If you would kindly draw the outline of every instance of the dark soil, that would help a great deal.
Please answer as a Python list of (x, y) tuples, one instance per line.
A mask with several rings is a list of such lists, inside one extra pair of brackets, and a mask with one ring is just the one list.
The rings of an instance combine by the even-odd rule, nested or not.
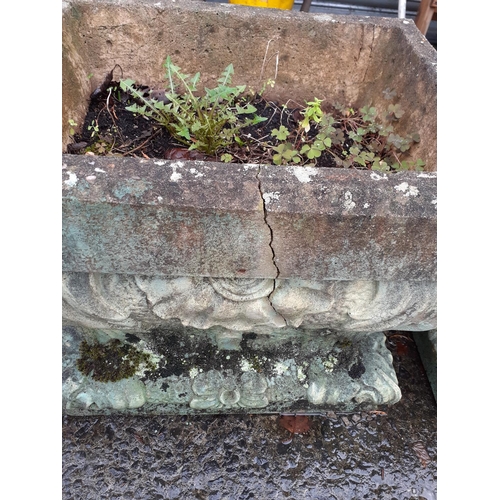
[[(321, 102), (323, 114), (333, 121), (322, 128), (311, 120), (310, 129), (306, 132), (301, 126), (305, 107), (289, 99), (285, 105), (270, 101), (259, 95), (240, 97), (236, 104), (251, 103), (256, 109), (255, 115), (266, 118), (266, 120), (239, 130), (240, 143), (235, 142), (226, 148), (217, 151), (216, 156), (209, 156), (195, 149), (189, 150), (187, 146), (180, 143), (164, 126), (149, 118), (125, 109), (135, 102), (132, 95), (120, 89), (119, 82), (111, 81), (111, 72), (108, 80), (92, 94), (88, 110), (81, 133), (73, 136), (74, 142), (68, 145), (67, 153), (115, 156), (132, 156), (141, 158), (184, 159), (222, 161), (224, 154), (230, 154), (232, 163), (249, 163), (272, 164), (276, 146), (282, 147), (287, 142), (287, 151), (295, 150), (295, 162), (323, 167), (390, 170), (423, 169), (424, 163), (406, 161), (411, 143), (420, 141), (417, 134), (403, 138), (391, 132), (398, 119), (399, 105), (393, 106), (393, 110), (385, 113), (385, 123), (374, 124), (374, 117), (367, 118), (367, 109), (356, 110), (335, 103)], [(321, 156), (308, 159), (306, 153), (301, 151), (305, 144), (312, 148), (315, 139), (322, 144), (325, 137), (332, 142), (327, 148), (323, 145), (316, 152)], [(136, 86), (149, 99), (163, 100), (164, 92), (143, 86)], [(280, 141), (273, 135), (282, 125), (288, 130), (288, 137)], [(277, 161), (294, 163), (284, 152)], [(369, 108), (377, 115), (376, 108)], [(139, 106), (144, 103), (135, 101)]]
[[(99, 155), (109, 155), (132, 156), (146, 158), (219, 160), (217, 157), (209, 157), (197, 151), (190, 151), (176, 140), (165, 128), (153, 121), (131, 112), (125, 108), (131, 104), (130, 96), (123, 92), (116, 92), (119, 82), (110, 82), (109, 91), (99, 92), (92, 96), (81, 134), (75, 134), (73, 143), (68, 146), (68, 153), (84, 154), (90, 152)], [(290, 108), (281, 106), (258, 95), (252, 99), (252, 103), (257, 109), (256, 115), (267, 118), (265, 122), (242, 129), (242, 136), (248, 138), (248, 145), (243, 147), (236, 144), (230, 149), (223, 151), (232, 153), (235, 163), (272, 163), (272, 153), (263, 151), (257, 144), (262, 141), (275, 145), (279, 142), (271, 134), (272, 130), (284, 125), (291, 131), (298, 131), (302, 107)], [(324, 153), (315, 166), (328, 167), (336, 167), (335, 161), (331, 154)], [(312, 139), (317, 133), (314, 123), (308, 135)]]
[[(88, 111), (83, 126), (82, 133), (74, 136), (75, 142), (68, 145), (68, 153), (84, 154), (89, 151), (99, 154), (119, 154), (125, 156), (135, 156), (149, 158), (164, 158), (166, 150), (178, 145), (165, 129), (139, 115), (136, 115), (125, 109), (128, 104), (128, 95), (119, 96), (115, 91), (108, 96), (108, 92), (101, 92), (96, 96), (91, 98)], [(97, 122), (99, 133), (94, 133), (93, 127)], [(111, 82), (114, 88), (118, 88), (118, 82)], [(101, 143), (104, 150), (98, 149)]]

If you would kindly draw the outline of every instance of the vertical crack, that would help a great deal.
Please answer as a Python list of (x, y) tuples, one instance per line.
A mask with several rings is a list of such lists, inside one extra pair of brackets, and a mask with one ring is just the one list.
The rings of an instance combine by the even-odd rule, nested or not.
[(256, 178), (258, 182), (258, 187), (260, 196), (262, 200), (263, 205), (264, 221), (268, 228), (270, 233), (270, 237), (269, 246), (271, 250), (272, 254), (272, 261), (274, 266), (276, 270), (276, 275), (274, 281), (279, 278), (280, 272), (276, 262), (276, 257), (275, 252), (273, 246), (273, 231), (267, 219), (267, 215), (266, 202), (262, 190), (260, 175), (261, 171), (261, 167), (259, 164), (257, 173)]
[(269, 230), (270, 235), (269, 246), (271, 250), (272, 256), (272, 262), (276, 270), (276, 274), (273, 280), (273, 287), (271, 292), (269, 293), (268, 298), (269, 303), (278, 316), (280, 316), (287, 325), (286, 319), (275, 309), (273, 304), (271, 298), (276, 288), (276, 281), (280, 275), (280, 271), (278, 266), (276, 262), (276, 255), (273, 246), (273, 239), (274, 237), (272, 228), (268, 221), (267, 216), (266, 200), (265, 199), (262, 190), (260, 175), (261, 171), (261, 167), (259, 164), (258, 169), (256, 176), (260, 196), (262, 200), (263, 208), (263, 215), (264, 221), (267, 226)]

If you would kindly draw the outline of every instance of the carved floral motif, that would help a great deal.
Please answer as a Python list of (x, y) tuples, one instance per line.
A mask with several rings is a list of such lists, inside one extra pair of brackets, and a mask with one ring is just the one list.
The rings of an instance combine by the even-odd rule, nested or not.
[(295, 279), (282, 280), (260, 279), (235, 279), (188, 277), (152, 277), (125, 275), (104, 275), (93, 273), (63, 273), (63, 318), (73, 323), (91, 328), (136, 330), (145, 331), (175, 317), (184, 325), (204, 330), (217, 327), (231, 331), (265, 333), (275, 333), (285, 327), (312, 330), (326, 328), (341, 332), (369, 332), (390, 330), (426, 331), (436, 327), (436, 282), (315, 281)]
[[(401, 395), (392, 364), (392, 357), (385, 345), (385, 335), (380, 332), (364, 336), (353, 343), (347, 342), (347, 346), (332, 349), (328, 356), (300, 354), (298, 358), (285, 358), (275, 355), (271, 367), (254, 369), (248, 366), (227, 370), (193, 368), (181, 375), (162, 377), (135, 376), (115, 382), (98, 382), (74, 369), (65, 372), (63, 388), (66, 409), (71, 411), (100, 410), (110, 409), (121, 410), (136, 409), (149, 404), (157, 409), (166, 408), (170, 411), (187, 407), (195, 411), (223, 412), (237, 409), (254, 410), (267, 408), (272, 404), (274, 409), (282, 405), (288, 406), (295, 401), (306, 400), (314, 407), (343, 407), (354, 408), (364, 404), (372, 407), (382, 404), (391, 404), (399, 401)], [(69, 357), (78, 355), (75, 333), (69, 341), (75, 345), (73, 354), (67, 353)]]
[(239, 385), (233, 377), (224, 377), (219, 371), (213, 370), (198, 374), (194, 379), (192, 385), (192, 389), (195, 395), (190, 402), (191, 409), (213, 409), (225, 407), (264, 408), (269, 402), (265, 394), (268, 385), (265, 377), (255, 372), (246, 372), (241, 375), (241, 380)]

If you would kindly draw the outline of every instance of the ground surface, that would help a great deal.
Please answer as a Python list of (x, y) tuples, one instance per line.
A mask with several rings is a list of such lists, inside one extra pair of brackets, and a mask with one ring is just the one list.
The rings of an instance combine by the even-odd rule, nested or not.
[(266, 499), (385, 500), (433, 500), (437, 498), (436, 445), (436, 404), (411, 334), (394, 332), (388, 336), (387, 344), (394, 356), (394, 364), (403, 396), (400, 402), (380, 413), (335, 414), (329, 417), (311, 416), (310, 429), (305, 435), (295, 434), (291, 440), (289, 432), (278, 424), (278, 415), (260, 416), (255, 415), (198, 417), (175, 416), (147, 417), (63, 417), (63, 500), (110, 499), (156, 500), (165, 499), (200, 500), (233, 499), (242, 500), (254, 498)]

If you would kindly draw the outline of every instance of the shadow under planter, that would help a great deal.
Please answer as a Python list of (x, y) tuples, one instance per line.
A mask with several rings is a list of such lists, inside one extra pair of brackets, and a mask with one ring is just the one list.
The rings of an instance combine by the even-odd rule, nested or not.
[(134, 413), (318, 412), (339, 409), (352, 410), (396, 403), (401, 396), (383, 332), (388, 330), (429, 331), (436, 327), (436, 53), (410, 20), (346, 17), (194, 2), (98, 1), (63, 2), (63, 152), (70, 140), (68, 121), (83, 123), (90, 95), (116, 63), (132, 78), (151, 86), (161, 86), (163, 58), (174, 53), (188, 72), (200, 71), (214, 80), (231, 61), (243, 83), (258, 88), (274, 74), (275, 66), (264, 60), (265, 54), (279, 54), (279, 70), (268, 98), (280, 101), (321, 98), (353, 105), (387, 106), (387, 89), (407, 111), (399, 124), (403, 133), (418, 129), (421, 139), (412, 154), (426, 162), (426, 171), (385, 173), (363, 170), (110, 157), (63, 155), (63, 409), (72, 415), (121, 411)]

